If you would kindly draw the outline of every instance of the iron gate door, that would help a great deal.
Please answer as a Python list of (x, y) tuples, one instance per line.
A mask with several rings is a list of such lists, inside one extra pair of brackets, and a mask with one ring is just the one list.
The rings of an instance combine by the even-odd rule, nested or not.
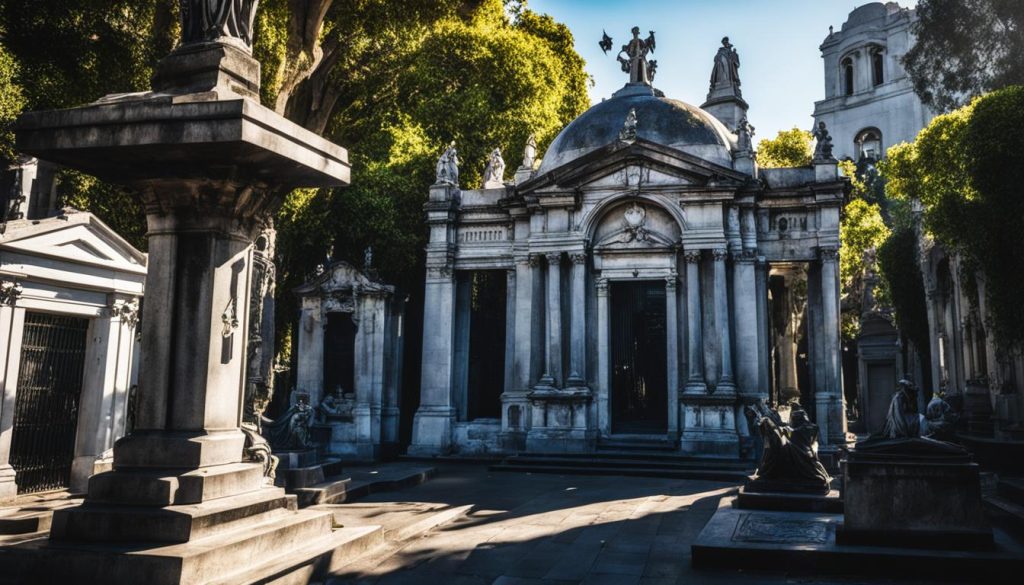
[(19, 493), (30, 493), (65, 488), (69, 486), (85, 360), (85, 352), (89, 323), (88, 319), (28, 312), (26, 316), (16, 398), (10, 461), (16, 472), (16, 481)]
[(641, 281), (637, 282), (611, 282), (611, 344), (612, 382), (612, 430), (619, 433), (660, 434), (667, 430), (666, 296), (664, 282)]

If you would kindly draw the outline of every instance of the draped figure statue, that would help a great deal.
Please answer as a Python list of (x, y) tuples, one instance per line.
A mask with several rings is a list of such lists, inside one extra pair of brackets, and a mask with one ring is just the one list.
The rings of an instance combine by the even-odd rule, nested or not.
[(182, 28), (181, 41), (182, 45), (225, 39), (237, 39), (250, 51), (252, 47), (255, 17), (259, 0), (179, 0), (180, 16)]

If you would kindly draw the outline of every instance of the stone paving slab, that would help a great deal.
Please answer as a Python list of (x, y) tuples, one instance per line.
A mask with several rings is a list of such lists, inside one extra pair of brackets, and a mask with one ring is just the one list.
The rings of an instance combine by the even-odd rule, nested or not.
[[(437, 510), (436, 506), (469, 506), (466, 514), (402, 543), (391, 543), (385, 550), (369, 555), (335, 573), (329, 584), (418, 585), (557, 585), (580, 584), (651, 585), (865, 583), (864, 579), (839, 575), (816, 576), (801, 573), (694, 570), (690, 548), (723, 499), (735, 493), (736, 485), (709, 481), (540, 474), (489, 473), (484, 466), (439, 463), (437, 476), (426, 484), (393, 492), (372, 494), (359, 503), (364, 506), (380, 504), (384, 510), (400, 508)], [(893, 583), (882, 578), (871, 583)]]

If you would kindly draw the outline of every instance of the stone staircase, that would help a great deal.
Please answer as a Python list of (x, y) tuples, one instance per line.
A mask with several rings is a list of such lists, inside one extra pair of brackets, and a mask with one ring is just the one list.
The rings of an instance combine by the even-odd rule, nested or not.
[(503, 471), (587, 475), (609, 475), (740, 482), (746, 481), (755, 470), (752, 462), (736, 459), (718, 459), (691, 457), (679, 454), (666, 443), (654, 442), (640, 444), (634, 443), (604, 442), (595, 453), (566, 454), (562, 453), (524, 453), (511, 456), (488, 468), (494, 471)]
[(995, 493), (990, 493), (984, 496), (984, 500), (989, 516), (996, 525), (1020, 538), (1024, 538), (1024, 478), (1001, 478), (996, 485)]

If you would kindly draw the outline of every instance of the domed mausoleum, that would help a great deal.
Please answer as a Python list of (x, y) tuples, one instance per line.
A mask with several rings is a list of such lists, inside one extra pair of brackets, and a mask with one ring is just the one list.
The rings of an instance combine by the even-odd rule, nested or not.
[(425, 206), (430, 233), (427, 261), (421, 393), (410, 453), (596, 452), (600, 449), (649, 448), (722, 458), (753, 457), (754, 443), (742, 406), (757, 400), (779, 402), (799, 395), (820, 428), (823, 452), (846, 440), (840, 357), (838, 249), (840, 211), (848, 183), (838, 175), (826, 130), (820, 127), (814, 162), (809, 167), (757, 170), (738, 76), (739, 58), (727, 38), (715, 57), (708, 99), (700, 108), (664, 96), (650, 84), (656, 64), (646, 58), (655, 43), (635, 34), (618, 56), (631, 80), (620, 90), (563, 128), (538, 164), (532, 139), (512, 180), (505, 182), (500, 152), (493, 153), (480, 189), (460, 189), (455, 145), (438, 160), (438, 177)]

